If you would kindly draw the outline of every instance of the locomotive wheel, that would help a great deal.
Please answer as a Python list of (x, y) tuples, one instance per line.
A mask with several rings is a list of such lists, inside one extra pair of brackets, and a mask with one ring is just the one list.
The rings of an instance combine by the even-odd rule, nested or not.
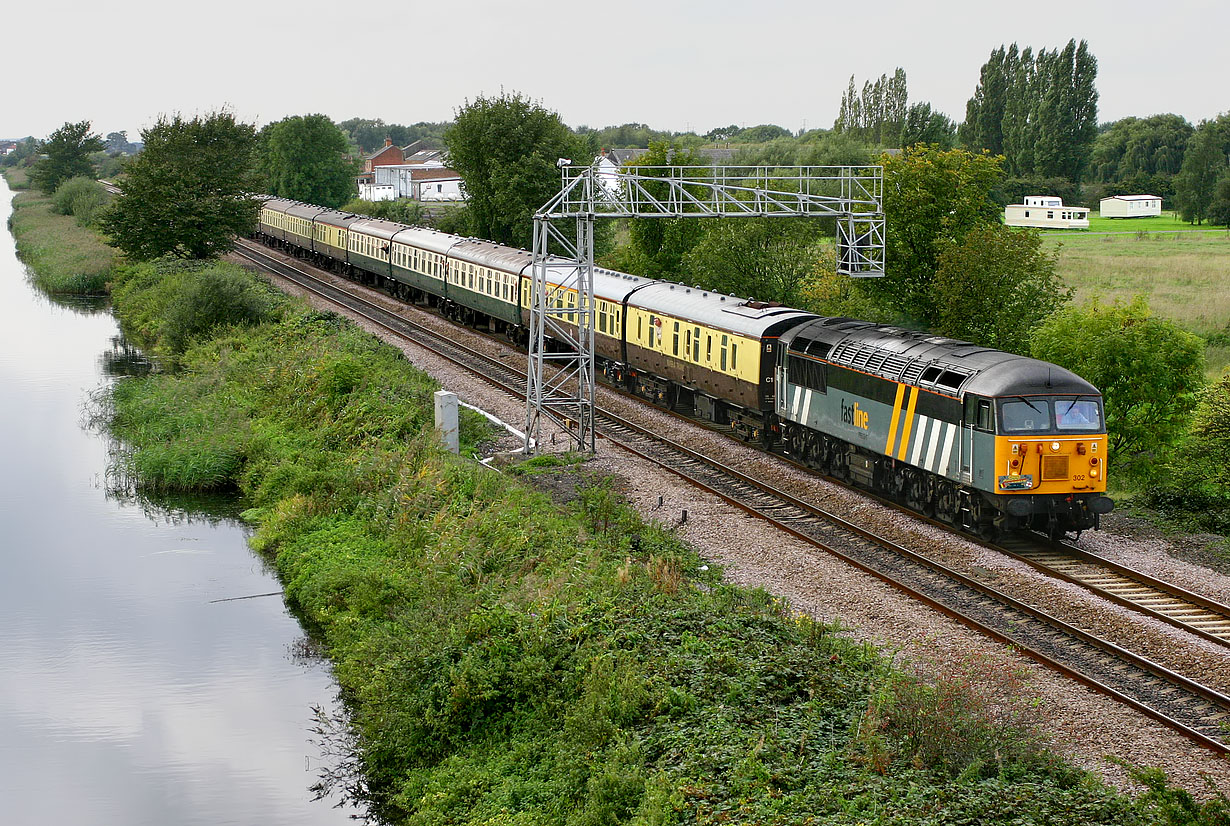
[(787, 441), (788, 448), (792, 457), (805, 464), (811, 464), (807, 448), (808, 437), (805, 430), (796, 426), (791, 426), (789, 430)]

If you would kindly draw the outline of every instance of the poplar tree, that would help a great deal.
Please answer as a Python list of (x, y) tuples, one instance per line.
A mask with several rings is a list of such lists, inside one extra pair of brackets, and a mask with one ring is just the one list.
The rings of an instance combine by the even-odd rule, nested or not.
[(851, 76), (848, 87), (842, 98), (838, 117), (834, 124), (835, 131), (847, 134), (865, 141), (883, 145), (897, 145), (908, 107), (908, 96), (906, 72), (898, 66), (891, 79), (884, 73), (875, 81), (865, 81), (859, 93), (856, 88), (855, 77)]
[(993, 50), (980, 75), (980, 81), (967, 105), (966, 120), (959, 132), (962, 143), (970, 149), (1005, 155), (1007, 172), (1013, 176), (1035, 175), (1066, 178), (1078, 185), (1086, 173), (1097, 132), (1096, 60), (1085, 41), (1072, 40), (1061, 50), (1032, 52), (1029, 47), (1018, 51), (1017, 44)]

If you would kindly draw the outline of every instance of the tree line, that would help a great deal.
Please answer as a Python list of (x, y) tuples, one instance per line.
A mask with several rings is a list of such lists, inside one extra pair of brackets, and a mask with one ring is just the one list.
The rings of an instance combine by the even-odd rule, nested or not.
[[(800, 163), (881, 164), (884, 170), (884, 206), (887, 222), (887, 273), (883, 279), (851, 280), (835, 276), (833, 228), (825, 222), (777, 219), (628, 221), (624, 232), (604, 231), (596, 239), (602, 263), (617, 269), (809, 310), (904, 325), (1058, 362), (1091, 377), (1104, 376), (1109, 416), (1116, 433), (1117, 458), (1167, 451), (1182, 438), (1182, 417), (1196, 406), (1201, 374), (1199, 341), (1137, 307), (1075, 308), (1055, 271), (1055, 256), (1034, 232), (1005, 228), (1001, 222), (1002, 196), (1014, 170), (1008, 155), (921, 141), (890, 155), (846, 130), (816, 130), (798, 135), (757, 129), (756, 136), (771, 139), (735, 146), (735, 164), (778, 166)], [(258, 207), (248, 193), (260, 191), (337, 207), (351, 194), (356, 163), (351, 135), (322, 115), (294, 116), (258, 130), (224, 112), (195, 118), (164, 118), (142, 134), (145, 150), (129, 163), (121, 197), (98, 217), (99, 227), (131, 258), (214, 256), (229, 247), (231, 236), (251, 230)], [(450, 162), (464, 180), (468, 202), (451, 216), (453, 231), (528, 248), (534, 211), (559, 189), (557, 158), (592, 158), (598, 137), (568, 128), (557, 113), (518, 93), (467, 100), (441, 135)], [(1111, 128), (1099, 152), (1096, 135), (1086, 163), (1091, 177), (1175, 171), (1177, 156), (1157, 134), (1187, 137), (1175, 178), (1216, 194), (1226, 162), (1226, 117), (1187, 132), (1173, 119), (1155, 118)], [(1139, 406), (1119, 379), (1143, 385), (1140, 361), (1102, 371), (1113, 349), (1091, 348), (1105, 360), (1100, 364), (1076, 363), (1081, 354), (1058, 345), (1091, 329), (1102, 330), (1108, 342), (1158, 355), (1148, 368), (1182, 380), (1179, 389)], [(1028, 50), (1006, 49), (980, 83), (979, 108), (996, 97), (986, 91), (1004, 65), (1054, 79), (1076, 68), (1084, 46), (1035, 56)], [(80, 172), (60, 149), (69, 145), (88, 156), (98, 139), (79, 124), (66, 124), (64, 133), (51, 136), (36, 179), (57, 169)], [(652, 140), (640, 165), (706, 163), (692, 140)], [(1124, 338), (1145, 330), (1153, 337), (1143, 342)], [(913, 107), (908, 105), (898, 136), (904, 134)], [(896, 126), (881, 122), (881, 139)]]

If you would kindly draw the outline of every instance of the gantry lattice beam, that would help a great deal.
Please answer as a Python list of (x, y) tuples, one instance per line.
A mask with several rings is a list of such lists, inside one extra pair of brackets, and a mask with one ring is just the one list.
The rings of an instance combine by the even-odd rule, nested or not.
[(597, 165), (576, 169), (561, 160), (562, 190), (534, 215), (533, 269), (527, 375), (526, 452), (532, 450), (544, 416), (568, 430), (579, 450), (594, 451), (594, 287), (593, 236), (597, 218), (835, 217), (837, 222), (837, 273), (855, 277), (876, 277), (884, 275), (883, 169), (877, 166), (821, 167), (637, 166), (614, 170)]

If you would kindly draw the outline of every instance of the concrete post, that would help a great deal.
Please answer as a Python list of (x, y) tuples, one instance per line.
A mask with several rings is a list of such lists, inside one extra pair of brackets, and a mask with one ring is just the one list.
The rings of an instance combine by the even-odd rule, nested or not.
[(436, 391), (434, 395), (435, 426), (445, 447), (453, 453), (459, 453), (458, 418), (458, 398), (455, 393), (447, 391)]

